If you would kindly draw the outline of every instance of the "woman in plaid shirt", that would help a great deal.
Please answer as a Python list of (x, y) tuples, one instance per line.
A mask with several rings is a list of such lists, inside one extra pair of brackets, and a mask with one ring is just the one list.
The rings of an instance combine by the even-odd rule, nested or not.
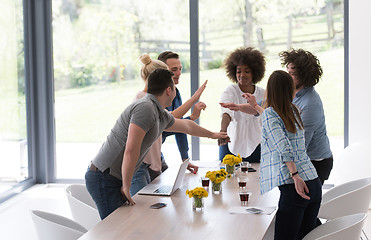
[(304, 128), (297, 107), (292, 104), (294, 89), (294, 85), (292, 77), (286, 72), (278, 70), (272, 73), (267, 83), (265, 109), (262, 115), (262, 138), (261, 145), (262, 149), (260, 175), (260, 185), (262, 194), (278, 186), (280, 191), (280, 197), (276, 216), (275, 231), (275, 239), (301, 239), (315, 227), (316, 220), (320, 206), (322, 193), (321, 188), (321, 184), (316, 171), (307, 154), (305, 148)]
[(321, 184), (316, 171), (307, 154), (305, 148), (304, 128), (299, 111), (292, 102), (294, 95), (294, 83), (292, 77), (286, 72), (279, 70), (272, 73), (268, 80), (266, 91), (266, 98), (262, 108), (257, 104), (254, 96), (250, 94), (245, 94), (242, 96), (248, 100), (248, 104), (221, 103), (222, 107), (225, 107), (235, 111), (241, 111), (250, 114), (262, 113), (262, 132), (261, 149), (260, 182), (261, 193), (263, 194), (278, 186), (281, 193), (276, 216), (275, 229), (275, 235), (274, 239), (292, 240), (301, 239), (315, 227), (316, 220), (320, 206), (322, 193)]

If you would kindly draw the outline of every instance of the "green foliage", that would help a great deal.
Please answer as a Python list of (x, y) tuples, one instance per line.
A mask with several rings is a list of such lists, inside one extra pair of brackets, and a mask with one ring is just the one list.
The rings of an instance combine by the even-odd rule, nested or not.
[(92, 65), (88, 65), (88, 66), (75, 67), (71, 68), (70, 77), (70, 86), (73, 87), (84, 87), (92, 85), (97, 83), (97, 79), (94, 77), (93, 72), (93, 67)]
[(210, 69), (216, 69), (221, 67), (223, 63), (223, 60), (221, 59), (214, 59), (216, 60), (208, 61), (207, 64), (207, 68)]
[[(132, 101), (137, 92), (143, 90), (143, 82), (138, 79), (134, 81), (125, 81), (118, 83), (111, 83), (103, 85), (93, 85), (85, 88), (73, 89), (62, 89), (56, 92), (56, 111), (57, 141), (62, 142), (103, 142), (119, 115)], [(343, 92), (343, 69), (338, 67), (343, 65), (343, 48), (338, 48), (316, 54), (318, 57), (324, 70), (324, 75), (316, 89), (323, 101), (326, 119), (328, 134), (330, 136), (339, 136), (343, 135)], [(200, 72), (200, 85), (207, 79), (209, 80), (207, 87), (200, 100), (206, 103), (207, 107), (201, 114), (200, 125), (217, 132), (220, 127), (220, 108), (219, 104), (221, 94), (231, 83), (226, 76), (224, 69), (214, 69), (212, 70), (205, 70)], [(265, 88), (268, 77), (274, 70), (282, 69), (278, 57), (271, 57), (267, 59), (267, 65), (265, 77), (258, 85)], [(190, 73), (183, 73), (178, 86), (184, 101), (190, 97)], [(215, 144), (215, 140), (202, 139), (202, 143)]]
[(54, 73), (55, 85), (57, 89), (62, 88), (67, 88), (79, 86), (88, 86), (93, 84), (131, 79), (138, 75), (138, 61), (135, 59), (139, 56), (132, 29), (135, 17), (124, 8), (113, 5), (106, 5), (91, 1), (80, 2), (81, 5), (65, 7), (60, 1), (56, 1), (53, 5), (53, 18), (54, 62), (55, 69)]

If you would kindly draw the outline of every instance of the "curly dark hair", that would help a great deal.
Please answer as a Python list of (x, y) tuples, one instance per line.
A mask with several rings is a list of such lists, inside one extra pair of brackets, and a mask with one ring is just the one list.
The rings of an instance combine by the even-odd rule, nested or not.
[(298, 87), (304, 86), (305, 87), (312, 87), (316, 85), (319, 81), (322, 76), (323, 72), (322, 68), (319, 61), (316, 56), (311, 53), (311, 52), (300, 49), (295, 50), (294, 48), (289, 51), (283, 51), (278, 54), (281, 59), (281, 66), (286, 67), (291, 63), (295, 65), (296, 75), (299, 82)]
[(238, 81), (236, 76), (237, 66), (245, 65), (249, 67), (252, 72), (253, 77), (252, 81), (254, 85), (255, 84), (261, 81), (264, 76), (265, 72), (265, 67), (266, 63), (264, 55), (260, 51), (255, 49), (252, 47), (242, 47), (235, 50), (228, 55), (224, 62), (224, 66), (226, 70), (227, 77), (233, 82), (237, 83)]

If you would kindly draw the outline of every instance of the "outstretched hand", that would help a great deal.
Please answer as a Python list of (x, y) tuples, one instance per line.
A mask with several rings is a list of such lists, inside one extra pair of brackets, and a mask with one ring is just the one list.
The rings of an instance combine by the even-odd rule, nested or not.
[(215, 139), (224, 139), (228, 138), (229, 140), (228, 134), (227, 136), (227, 132), (214, 132), (213, 132), (211, 137), (210, 135), (210, 138)]
[(194, 121), (194, 120), (198, 119), (201, 113), (201, 110), (205, 110), (206, 106), (207, 105), (203, 102), (199, 102), (195, 104), (193, 110), (192, 115), (191, 113), (190, 119)]
[(226, 138), (222, 138), (218, 139), (218, 146), (226, 145), (229, 141), (230, 143), (230, 138), (228, 137)]
[(236, 104), (232, 102), (228, 103), (219, 103), (222, 107), (227, 108), (233, 111), (240, 111), (241, 106), (238, 104)]

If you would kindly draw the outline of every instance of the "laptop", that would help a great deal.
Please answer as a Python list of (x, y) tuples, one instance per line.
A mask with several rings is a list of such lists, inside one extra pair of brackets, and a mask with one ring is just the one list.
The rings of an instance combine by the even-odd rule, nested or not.
[(139, 191), (138, 194), (143, 195), (150, 195), (167, 196), (171, 196), (181, 185), (183, 181), (185, 174), (189, 161), (189, 159), (185, 161), (180, 165), (178, 173), (175, 179), (175, 181), (173, 185), (167, 185), (153, 184), (151, 183), (146, 186)]

